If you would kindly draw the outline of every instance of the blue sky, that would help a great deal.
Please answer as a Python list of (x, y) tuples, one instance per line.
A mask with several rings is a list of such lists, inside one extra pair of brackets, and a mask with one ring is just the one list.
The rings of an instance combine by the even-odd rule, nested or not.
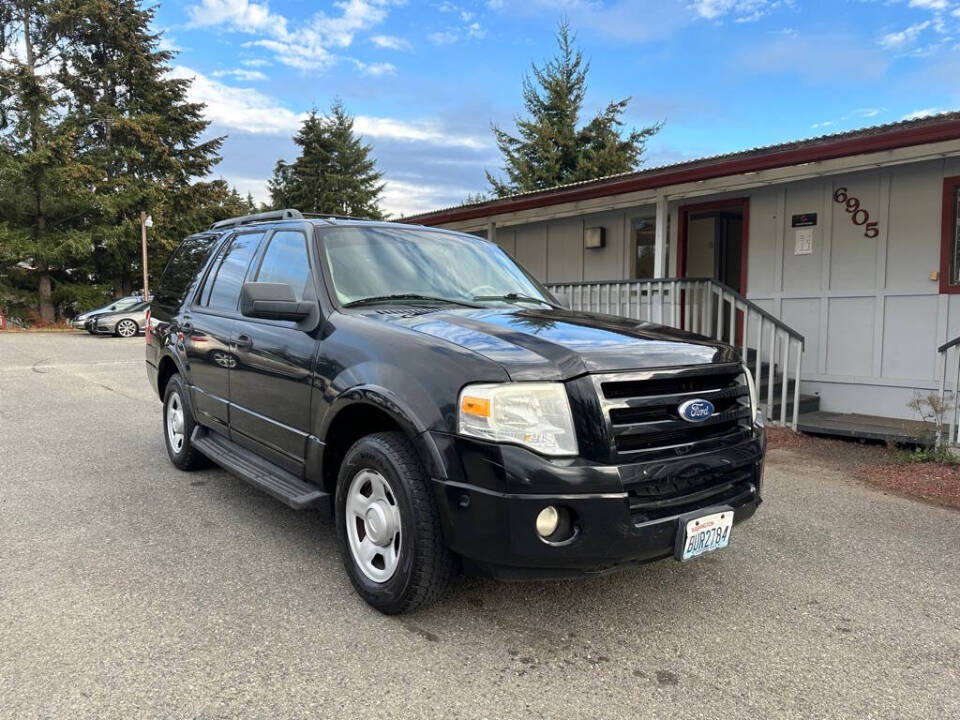
[(325, 110), (337, 95), (357, 118), (357, 128), (372, 145), (387, 184), (383, 206), (389, 213), (405, 214), (457, 204), (469, 193), (486, 190), (484, 169), (497, 169), (499, 160), (490, 130), (491, 122), (508, 125), (521, 106), (521, 78), (533, 60), (540, 62), (554, 53), (556, 23), (566, 14), (591, 65), (585, 116), (614, 99), (632, 96), (626, 121), (639, 126), (663, 120), (666, 125), (648, 145), (647, 166), (898, 120), (960, 107), (960, 0), (528, 0), (472, 0), (446, 1), (348, 0), (321, 3), (302, 0), (166, 0), (159, 5), (156, 24), (166, 46), (178, 51), (172, 73), (194, 79), (191, 98), (205, 102), (213, 134), (229, 134), (216, 173), (259, 200), (267, 198), (265, 183), (277, 158), (294, 159), (293, 135), (303, 114), (314, 107)]

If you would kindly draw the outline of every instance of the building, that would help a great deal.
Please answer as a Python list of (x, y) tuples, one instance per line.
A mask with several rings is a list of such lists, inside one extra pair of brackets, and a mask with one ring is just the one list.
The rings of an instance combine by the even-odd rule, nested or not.
[[(760, 370), (772, 358), (775, 371), (762, 391), (776, 419), (779, 399), (788, 422), (793, 411), (828, 429), (832, 412), (896, 419), (886, 423), (887, 434), (916, 416), (906, 405), (915, 394), (937, 392), (946, 358), (937, 348), (960, 334), (960, 113), (951, 113), (707, 158), (422, 214), (406, 221), (476, 233), (492, 239), (575, 306), (664, 321), (719, 336), (742, 345)], [(765, 312), (776, 323), (766, 337), (757, 335)], [(788, 375), (799, 357), (801, 383), (794, 388)], [(707, 290), (689, 281), (692, 277), (713, 279)], [(950, 387), (956, 366), (951, 359)]]

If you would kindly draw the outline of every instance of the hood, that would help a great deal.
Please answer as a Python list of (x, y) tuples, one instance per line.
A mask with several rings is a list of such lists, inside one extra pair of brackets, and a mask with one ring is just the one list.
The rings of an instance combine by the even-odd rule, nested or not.
[(393, 307), (388, 313), (365, 312), (368, 316), (455, 344), (484, 356), (501, 365), (514, 380), (565, 380), (587, 373), (620, 371), (738, 361), (738, 356), (732, 348), (697, 335), (659, 325), (606, 315), (591, 314), (564, 310), (495, 307), (479, 309), (451, 308), (428, 312), (423, 308), (412, 309), (409, 313)]

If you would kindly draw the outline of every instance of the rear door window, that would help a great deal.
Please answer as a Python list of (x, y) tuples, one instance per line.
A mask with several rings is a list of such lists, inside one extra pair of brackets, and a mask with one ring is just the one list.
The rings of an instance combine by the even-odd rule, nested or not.
[(303, 300), (310, 280), (310, 269), (305, 235), (297, 231), (278, 231), (272, 237), (262, 259), (256, 281), (267, 283), (283, 283), (291, 286), (297, 301)]
[(202, 303), (210, 309), (233, 310), (237, 308), (241, 288), (249, 265), (264, 234), (263, 232), (242, 234), (234, 237), (218, 260), (204, 288)]
[[(172, 309), (180, 307), (190, 287), (206, 261), (215, 243), (223, 235), (217, 234), (205, 234), (186, 238), (174, 252), (165, 268), (155, 295), (155, 301)], [(124, 299), (122, 306), (117, 302), (118, 309), (131, 306), (138, 301), (134, 298)]]

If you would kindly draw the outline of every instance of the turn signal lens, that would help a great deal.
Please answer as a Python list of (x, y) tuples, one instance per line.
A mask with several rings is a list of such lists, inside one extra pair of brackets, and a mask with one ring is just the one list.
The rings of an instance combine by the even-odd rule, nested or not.
[(461, 409), (462, 413), (486, 418), (490, 416), (490, 400), (487, 398), (481, 398), (469, 396), (463, 396), (461, 399)]

